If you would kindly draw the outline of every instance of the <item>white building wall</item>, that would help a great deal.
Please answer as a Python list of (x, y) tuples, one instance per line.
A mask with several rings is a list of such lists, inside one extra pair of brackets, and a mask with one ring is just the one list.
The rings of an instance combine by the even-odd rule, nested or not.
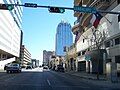
[(1, 41), (0, 45), (0, 49), (9, 53), (17, 57), (19, 57), (20, 43), (20, 35), (21, 33), (19, 29), (15, 23), (9, 11), (5, 10), (0, 10), (0, 43)]
[[(22, 24), (21, 18), (17, 10), (18, 8), (22, 17), (22, 11), (24, 10), (20, 7), (15, 7), (11, 12), (13, 12), (14, 18), (11, 14), (9, 10), (0, 10), (0, 50), (4, 51), (8, 53), (9, 53), (14, 56), (19, 57), (20, 43), (20, 34), (21, 36), (20, 28), (19, 28), (14, 20), (16, 18), (16, 19), (20, 27), (21, 25), (20, 23), (21, 22)], [(3, 3), (4, 5), (4, 1), (2, 0), (0, 0), (0, 3)], [(15, 3), (14, 0), (11, 0), (11, 3)], [(6, 0), (8, 4), (9, 2), (10, 4), (10, 0)], [(19, 0), (16, 0), (16, 2), (19, 1), (20, 4), (22, 2)], [(16, 16), (15, 13), (14, 10), (16, 10), (16, 14)], [(20, 21), (20, 22), (18, 20), (18, 19), (19, 17)], [(18, 18), (16, 17), (17, 14), (18, 16)], [(21, 10), (19, 9), (21, 8)]]
[[(95, 43), (93, 41), (94, 37), (92, 31), (92, 29), (90, 28), (82, 34), (78, 41), (76, 47), (77, 45), (77, 52), (87, 49), (87, 48)], [(83, 39), (84, 39), (84, 40), (83, 41)], [(92, 41), (91, 42), (91, 40), (92, 40)]]

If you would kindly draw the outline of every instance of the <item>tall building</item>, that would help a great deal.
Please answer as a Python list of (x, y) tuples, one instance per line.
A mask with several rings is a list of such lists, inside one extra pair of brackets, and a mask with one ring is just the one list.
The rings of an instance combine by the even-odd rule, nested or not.
[(54, 53), (54, 51), (48, 51), (44, 50), (43, 53), (43, 65), (47, 65), (48, 67), (50, 60), (51, 57)]
[(27, 48), (26, 49), (25, 45), (22, 45), (21, 52), (21, 64), (24, 68), (25, 67), (29, 64), (32, 63), (31, 60), (31, 55)]
[[(97, 19), (99, 18), (93, 15), (95, 14), (90, 13), (86, 13), (76, 12), (75, 10), (74, 15), (76, 18), (77, 16), (77, 20), (75, 22), (73, 28), (72, 26), (72, 31), (76, 36), (77, 38), (79, 35), (79, 39), (76, 42), (76, 48), (77, 48), (76, 52), (78, 56), (77, 55), (77, 60), (78, 64), (76, 66), (77, 71), (83, 71), (93, 73), (102, 73), (106, 74), (108, 73), (112, 75), (113, 72), (114, 71), (114, 74), (120, 70), (120, 31), (120, 19), (119, 15), (115, 15), (107, 13), (100, 13), (103, 17), (101, 18), (99, 23), (97, 27), (96, 28), (92, 22), (93, 16)], [(98, 10), (119, 12), (120, 8), (120, 0), (74, 0), (74, 6), (85, 6), (94, 7)], [(95, 36), (96, 34), (96, 38), (94, 38)], [(112, 71), (110, 70), (114, 70)], [(95, 31), (97, 32), (94, 32)], [(77, 34), (78, 33), (80, 34)]]
[[(12, 11), (6, 10), (0, 10), (0, 66), (1, 66), (0, 68), (3, 68), (5, 64), (9, 63), (15, 60), (15, 58), (13, 60), (13, 56), (14, 57), (19, 57), (20, 49), (21, 32), (22, 16), (23, 8), (18, 6), (16, 6)], [(21, 0), (0, 0), (0, 3), (5, 4), (12, 4), (12, 3), (14, 4), (18, 2), (21, 4)]]
[(73, 41), (73, 36), (71, 30), (71, 26), (68, 22), (62, 21), (58, 24), (57, 28), (56, 37), (56, 46), (55, 44), (56, 48), (55, 52), (57, 56), (64, 56), (65, 55), (64, 48), (66, 45), (68, 47), (72, 45)]

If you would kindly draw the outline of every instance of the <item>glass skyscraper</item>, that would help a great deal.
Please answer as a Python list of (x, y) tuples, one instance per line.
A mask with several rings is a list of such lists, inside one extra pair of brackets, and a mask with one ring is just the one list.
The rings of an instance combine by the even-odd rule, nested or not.
[(73, 36), (71, 30), (71, 26), (68, 22), (62, 21), (58, 24), (57, 28), (56, 37), (56, 46), (55, 44), (56, 48), (55, 52), (56, 50), (56, 55), (59, 56), (64, 56), (65, 55), (64, 48), (66, 46), (71, 46), (73, 42)]

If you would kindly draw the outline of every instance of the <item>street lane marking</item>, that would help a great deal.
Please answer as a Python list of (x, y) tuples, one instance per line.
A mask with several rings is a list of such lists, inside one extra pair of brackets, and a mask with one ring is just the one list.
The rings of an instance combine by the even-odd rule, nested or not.
[(47, 78), (47, 82), (49, 86), (51, 85), (49, 80)]
[(12, 80), (17, 76), (14, 76), (9, 78), (3, 81), (6, 81), (4, 82), (11, 80)]

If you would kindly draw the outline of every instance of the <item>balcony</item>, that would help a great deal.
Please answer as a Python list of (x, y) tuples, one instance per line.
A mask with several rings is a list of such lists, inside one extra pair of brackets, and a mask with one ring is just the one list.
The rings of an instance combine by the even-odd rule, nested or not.
[(74, 15), (74, 17), (79, 17), (81, 13), (80, 12), (76, 12), (75, 10)]
[(79, 23), (78, 23), (72, 27), (72, 31), (74, 35), (75, 33), (75, 32), (79, 30)]
[(81, 1), (83, 0), (74, 0), (74, 4), (75, 6), (79, 6)]
[(111, 7), (111, 3), (112, 4), (117, 0), (94, 0), (94, 2), (89, 2), (88, 6), (89, 5), (91, 7), (97, 7), (95, 8), (102, 10), (106, 10), (110, 5)]
[(81, 23), (81, 24), (83, 27), (87, 27), (89, 25), (90, 21), (90, 20), (92, 17), (92, 15), (87, 13), (85, 13), (82, 18)]
[(74, 0), (74, 5), (79, 6), (81, 3), (81, 5), (85, 5), (90, 1), (92, 0)]
[(86, 5), (90, 2), (93, 2), (93, 0), (83, 0), (82, 5)]

